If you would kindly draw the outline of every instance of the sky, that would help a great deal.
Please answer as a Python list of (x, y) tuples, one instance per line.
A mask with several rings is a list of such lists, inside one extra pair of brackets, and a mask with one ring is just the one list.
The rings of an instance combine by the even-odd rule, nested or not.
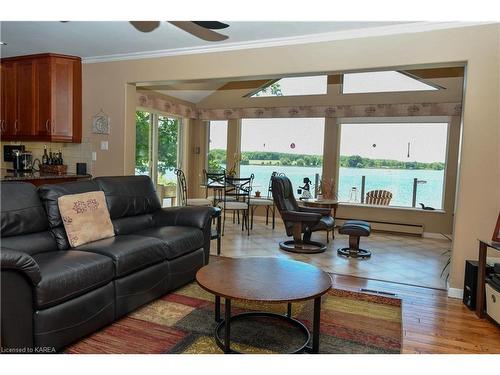
[[(447, 123), (385, 123), (383, 124), (343, 124), (341, 128), (340, 155), (359, 155), (363, 157), (407, 161), (430, 162), (445, 162), (447, 142)], [(242, 119), (241, 151), (273, 151), (300, 154), (308, 154), (323, 155), (324, 118), (307, 118), (305, 119)], [(226, 149), (227, 121), (211, 121), (211, 143), (210, 148)], [(410, 143), (409, 158), (408, 155), (408, 143)], [(292, 142), (296, 148), (291, 148)]]
[[(403, 161), (434, 162), (445, 162), (447, 142), (447, 123), (406, 123), (390, 124), (344, 124), (341, 126), (340, 155), (358, 155), (365, 157), (376, 159), (389, 159)], [(410, 150), (408, 158), (408, 143), (410, 143)]]
[[(297, 119), (242, 119), (241, 142), (241, 151), (274, 151), (298, 154), (323, 155), (324, 123), (324, 118), (315, 118)], [(211, 141), (210, 148), (226, 148), (227, 126), (224, 121), (211, 121), (210, 139)]]

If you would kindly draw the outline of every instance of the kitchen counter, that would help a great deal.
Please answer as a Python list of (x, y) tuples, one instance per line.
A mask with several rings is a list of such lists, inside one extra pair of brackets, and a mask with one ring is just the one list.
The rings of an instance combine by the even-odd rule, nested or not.
[(44, 184), (52, 184), (65, 182), (74, 181), (81, 179), (91, 179), (92, 177), (90, 174), (80, 175), (73, 173), (67, 173), (60, 175), (56, 174), (44, 173), (36, 171), (20, 172), (15, 172), (5, 169), (0, 169), (0, 181), (20, 181), (29, 182), (37, 186)]

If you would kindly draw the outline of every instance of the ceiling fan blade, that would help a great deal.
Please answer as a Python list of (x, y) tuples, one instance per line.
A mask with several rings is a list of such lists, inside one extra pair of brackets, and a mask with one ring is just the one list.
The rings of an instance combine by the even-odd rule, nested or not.
[(154, 30), (160, 26), (160, 21), (129, 21), (129, 23), (133, 25), (136, 29), (142, 32), (150, 32)]
[(221, 41), (228, 39), (228, 36), (213, 31), (209, 29), (203, 27), (191, 21), (168, 21), (168, 22), (185, 31), (203, 40), (212, 42)]
[(223, 29), (229, 27), (229, 25), (218, 21), (191, 21), (198, 25), (208, 29), (215, 30)]

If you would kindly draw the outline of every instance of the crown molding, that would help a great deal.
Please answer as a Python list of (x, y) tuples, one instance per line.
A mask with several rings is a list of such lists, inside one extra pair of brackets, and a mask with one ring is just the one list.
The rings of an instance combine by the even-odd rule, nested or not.
[(147, 59), (194, 54), (198, 54), (233, 51), (240, 50), (306, 44), (332, 41), (392, 35), (414, 33), (455, 28), (460, 28), (490, 24), (494, 22), (415, 22), (415, 23), (351, 30), (305, 35), (289, 37), (266, 39), (251, 41), (228, 43), (216, 44), (205, 46), (180, 48), (164, 50), (148, 51), (98, 56), (82, 58), (82, 62), (86, 64), (130, 60)]

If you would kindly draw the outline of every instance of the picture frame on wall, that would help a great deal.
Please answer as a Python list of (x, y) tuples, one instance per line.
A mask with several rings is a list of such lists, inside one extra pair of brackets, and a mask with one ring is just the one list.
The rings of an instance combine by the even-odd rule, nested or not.
[(496, 224), (494, 232), (492, 237), (492, 241), (495, 242), (500, 242), (500, 213), (499, 213)]

